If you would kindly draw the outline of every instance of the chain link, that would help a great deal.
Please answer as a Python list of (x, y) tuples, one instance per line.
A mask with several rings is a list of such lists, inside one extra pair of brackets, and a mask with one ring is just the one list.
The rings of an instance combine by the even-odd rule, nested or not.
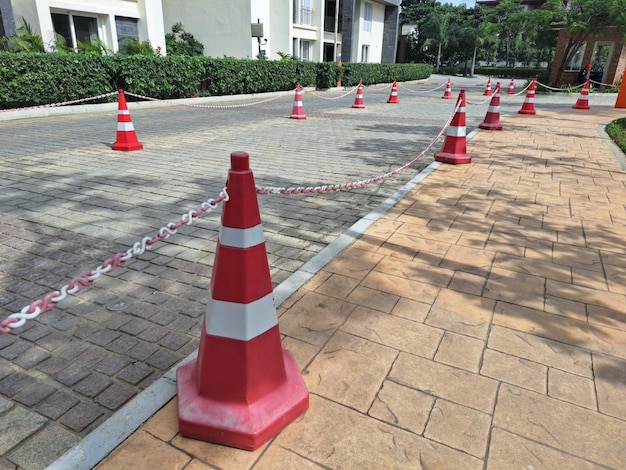
[(152, 237), (146, 237), (135, 243), (125, 252), (121, 252), (106, 260), (99, 266), (92, 271), (88, 271), (73, 279), (59, 290), (49, 293), (42, 299), (37, 300), (26, 306), (20, 312), (11, 314), (1, 323), (0, 333), (10, 333), (13, 329), (21, 326), (28, 320), (35, 318), (42, 313), (55, 306), (69, 295), (76, 294), (84, 288), (92, 285), (101, 275), (112, 271), (119, 267), (124, 266), (127, 261), (142, 254), (160, 241), (164, 240), (177, 233), (178, 229), (185, 225), (190, 225), (202, 215), (210, 212), (216, 208), (220, 202), (227, 202), (229, 198), (226, 187), (224, 188), (217, 199), (211, 199), (201, 204), (199, 210), (192, 210), (182, 215), (179, 221), (169, 223), (163, 227)]
[(0, 112), (7, 112), (22, 111), (27, 110), (48, 108), (53, 107), (57, 107), (74, 104), (105, 98), (111, 96), (119, 94), (117, 91), (95, 96), (68, 101), (60, 102), (49, 104), (40, 105), (28, 107), (17, 108), (7, 109), (0, 110)]
[(208, 105), (184, 103), (179, 102), (170, 100), (164, 100), (150, 97), (126, 91), (124, 93), (127, 95), (146, 100), (151, 101), (166, 103), (170, 105), (192, 107), (196, 108), (217, 109), (226, 109), (247, 107), (270, 102), (284, 97), (284, 95), (280, 95), (263, 100), (258, 101), (250, 103), (239, 104), (233, 105)]

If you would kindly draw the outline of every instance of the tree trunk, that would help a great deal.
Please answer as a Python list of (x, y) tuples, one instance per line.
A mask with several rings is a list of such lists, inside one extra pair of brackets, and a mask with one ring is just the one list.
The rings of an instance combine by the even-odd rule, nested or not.
[(439, 42), (438, 49), (437, 57), (436, 72), (438, 75), (441, 59), (441, 54), (442, 44), (443, 43)]

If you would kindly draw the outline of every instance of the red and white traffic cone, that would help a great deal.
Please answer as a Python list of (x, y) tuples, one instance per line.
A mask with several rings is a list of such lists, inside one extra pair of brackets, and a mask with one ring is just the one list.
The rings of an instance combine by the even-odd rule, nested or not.
[(489, 76), (488, 81), (488, 83), (487, 81), (485, 92), (484, 90), (483, 96), (490, 96), (492, 95), (491, 84), (491, 80)]
[(292, 114), (290, 115), (290, 119), (294, 119), (305, 120), (306, 118), (304, 111), (301, 92), (301, 88), (299, 83), (297, 83)]
[(510, 82), (507, 94), (510, 95), (514, 95), (515, 93), (515, 85), (514, 78), (512, 78)]
[(485, 118), (483, 122), (479, 124), (479, 128), (489, 130), (502, 130), (502, 126), (500, 122), (500, 115), (499, 111), (500, 105), (500, 84), (498, 81), (496, 84), (494, 95), (493, 95)]
[(352, 104), (352, 108), (355, 108), (364, 109), (365, 107), (363, 100), (363, 90), (362, 81), (360, 80), (357, 88), (357, 92), (355, 100), (353, 106)]
[(395, 79), (392, 85), (392, 87), (390, 96), (387, 102), (388, 103), (395, 104), (399, 104), (398, 94), (397, 89), (397, 83)]
[(589, 96), (590, 80), (588, 77), (583, 87), (581, 93), (577, 101), (573, 106), (573, 110), (574, 109), (590, 110), (589, 101)]
[(249, 167), (249, 154), (235, 151), (232, 155), (227, 184), (228, 201), (223, 204), (222, 225), (218, 240), (210, 288), (210, 296), (203, 324), (197, 359), (178, 368), (177, 379), (179, 429), (181, 435), (210, 442), (247, 450), (255, 450), (308, 410), (309, 396), (304, 381), (290, 352), (282, 349), (281, 340), (253, 173)]
[(535, 105), (534, 107), (535, 100), (536, 81), (534, 77), (529, 88), (524, 102), (521, 109), (517, 112), (520, 114), (536, 115)]
[(128, 151), (143, 150), (143, 145), (138, 140), (135, 131), (125, 98), (124, 92), (121, 88), (118, 93), (118, 111), (117, 134), (116, 142), (113, 145), (111, 149), (121, 151)]
[(453, 99), (453, 97), (451, 87), (451, 80), (452, 79), (448, 78), (445, 91), (442, 97), (442, 99)]
[(451, 122), (450, 126), (448, 127), (446, 137), (442, 151), (435, 154), (435, 160), (440, 162), (454, 164), (463, 164), (471, 162), (471, 157), (466, 154), (466, 101), (465, 90), (461, 89), (457, 103), (460, 105)]

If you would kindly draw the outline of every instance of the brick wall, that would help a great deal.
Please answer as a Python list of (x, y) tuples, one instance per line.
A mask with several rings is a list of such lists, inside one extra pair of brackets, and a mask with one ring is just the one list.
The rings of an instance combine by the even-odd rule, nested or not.
[[(611, 42), (614, 44), (613, 51), (609, 64), (607, 66), (607, 73), (604, 80), (607, 83), (615, 84), (619, 83), (626, 67), (626, 46), (621, 28), (616, 27), (608, 27), (602, 33), (597, 36), (588, 38), (587, 43), (582, 62), (583, 67), (587, 64), (591, 63), (592, 56), (597, 43)], [(567, 42), (570, 37), (566, 30), (561, 30), (559, 36), (552, 68), (550, 72), (550, 81), (555, 83), (558, 71), (558, 65), (562, 60)], [(565, 71), (563, 77), (563, 83), (575, 83), (579, 71)]]

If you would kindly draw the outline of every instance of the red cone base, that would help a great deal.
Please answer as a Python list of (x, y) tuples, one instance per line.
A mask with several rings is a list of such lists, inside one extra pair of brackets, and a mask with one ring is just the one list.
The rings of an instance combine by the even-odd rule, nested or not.
[(398, 94), (397, 89), (397, 84), (395, 79), (392, 86), (392, 88), (391, 93), (389, 98), (386, 103), (395, 104), (399, 104)]
[(471, 162), (471, 156), (466, 154), (466, 116), (465, 109), (466, 103), (465, 90), (462, 89), (459, 96), (460, 106), (453, 118), (447, 131), (447, 134), (442, 151), (435, 154), (435, 160), (440, 162), (452, 164), (466, 164)]
[(305, 114), (301, 94), (301, 88), (298, 82), (296, 89), (293, 108), (292, 109), (292, 114), (290, 115), (290, 119), (295, 119), (304, 120), (307, 118)]
[(502, 126), (500, 122), (500, 114), (499, 110), (500, 106), (500, 83), (496, 83), (495, 92), (492, 98), (485, 118), (483, 122), (479, 124), (479, 128), (487, 130), (502, 130)]
[[(298, 368), (290, 352), (282, 350), (286, 379), (281, 385), (252, 403), (226, 401), (198, 395), (196, 379), (196, 360), (178, 368), (177, 376), (178, 410), (180, 435), (244, 450), (253, 450), (257, 449), (305, 412), (309, 405), (308, 392)], [(233, 361), (225, 353), (212, 359), (218, 361), (224, 360)], [(247, 351), (250, 356), (257, 354), (255, 347)], [(230, 370), (231, 375), (242, 371)], [(211, 352), (216, 349), (214, 345)]]
[(362, 82), (360, 81), (357, 88), (357, 92), (354, 103), (352, 106), (352, 108), (364, 109), (365, 107), (363, 99), (363, 89)]
[(489, 77), (488, 80), (485, 91), (484, 90), (483, 96), (491, 96), (492, 94), (491, 85), (491, 81)]
[(442, 99), (453, 99), (453, 97), (451, 89), (451, 80), (449, 77), (447, 82), (445, 91), (442, 97)]
[(532, 115), (536, 115), (535, 104), (536, 79), (533, 79), (527, 93), (527, 95), (521, 109), (517, 111), (520, 114)]
[(589, 93), (590, 79), (587, 79), (582, 89), (580, 96), (575, 104), (572, 108), (575, 109), (588, 110), (590, 109), (589, 102)]
[(508, 95), (514, 95), (515, 93), (515, 85), (514, 78), (512, 78), (507, 92)]
[(143, 146), (137, 139), (131, 117), (128, 109), (123, 90), (120, 89), (118, 95), (118, 113), (117, 136), (116, 142), (113, 145), (111, 149), (121, 151), (129, 151), (142, 150)]

